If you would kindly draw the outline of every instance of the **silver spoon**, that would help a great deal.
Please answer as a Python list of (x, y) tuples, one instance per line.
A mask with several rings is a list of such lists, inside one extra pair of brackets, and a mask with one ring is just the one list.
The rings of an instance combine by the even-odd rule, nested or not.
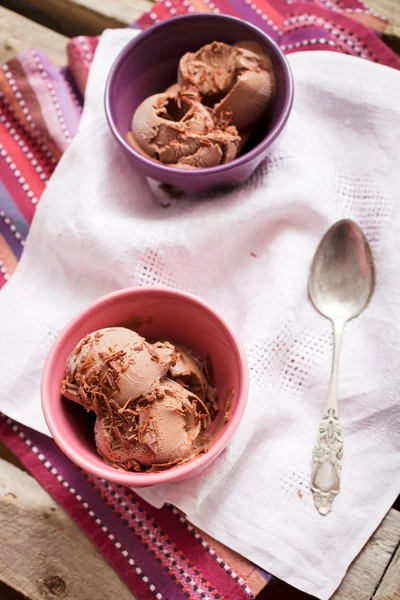
[(324, 316), (332, 321), (334, 337), (334, 353), (328, 397), (320, 427), (318, 439), (313, 451), (313, 459), (311, 484), (315, 505), (321, 515), (325, 515), (331, 511), (332, 503), (340, 488), (341, 461), (343, 454), (343, 446), (339, 421), (337, 390), (338, 362), (342, 332), (347, 321), (357, 316), (366, 308), (374, 290), (375, 280), (375, 272), (372, 254), (368, 241), (360, 228), (353, 221), (345, 219), (337, 222), (326, 232), (317, 249), (312, 263), (309, 281), (309, 294), (316, 309)]

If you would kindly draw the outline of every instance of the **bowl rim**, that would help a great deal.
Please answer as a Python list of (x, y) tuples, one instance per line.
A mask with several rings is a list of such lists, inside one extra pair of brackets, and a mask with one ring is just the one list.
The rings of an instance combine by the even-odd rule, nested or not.
[[(173, 288), (166, 288), (157, 286), (127, 287), (101, 297), (88, 305), (67, 323), (57, 336), (46, 358), (42, 373), (41, 384), (41, 402), (45, 420), (54, 440), (60, 448), (75, 464), (94, 475), (120, 485), (144, 487), (162, 483), (168, 483), (185, 478), (195, 473), (211, 463), (226, 446), (234, 434), (243, 416), (247, 402), (249, 389), (249, 372), (246, 356), (239, 340), (232, 328), (222, 315), (208, 303), (189, 293)], [(241, 391), (229, 420), (219, 436), (207, 452), (182, 465), (157, 473), (138, 473), (120, 470), (104, 462), (104, 467), (98, 466), (85, 459), (69, 445), (68, 441), (58, 429), (53, 420), (54, 409), (49, 390), (51, 385), (53, 366), (61, 349), (72, 331), (97, 309), (113, 302), (123, 296), (144, 295), (148, 293), (170, 295), (197, 304), (214, 318), (226, 332), (231, 340), (238, 358), (239, 378), (242, 382)]]
[[(143, 31), (129, 42), (118, 55), (114, 61), (107, 78), (104, 95), (104, 105), (107, 121), (111, 131), (118, 142), (130, 153), (132, 157), (150, 168), (169, 175), (179, 173), (183, 178), (198, 177), (225, 172), (245, 164), (263, 153), (277, 138), (286, 124), (292, 108), (294, 95), (294, 86), (292, 72), (286, 57), (276, 42), (260, 28), (245, 20), (225, 14), (205, 13), (196, 13), (176, 16), (160, 22)], [(113, 119), (110, 99), (111, 95), (111, 89), (125, 58), (135, 46), (151, 35), (156, 30), (167, 28), (177, 21), (190, 20), (195, 20), (201, 18), (206, 18), (224, 21), (237, 22), (262, 36), (274, 51), (281, 63), (287, 88), (287, 92), (279, 119), (274, 127), (261, 142), (248, 152), (225, 164), (212, 167), (195, 169), (182, 169), (168, 166), (148, 158), (134, 149), (119, 132)]]

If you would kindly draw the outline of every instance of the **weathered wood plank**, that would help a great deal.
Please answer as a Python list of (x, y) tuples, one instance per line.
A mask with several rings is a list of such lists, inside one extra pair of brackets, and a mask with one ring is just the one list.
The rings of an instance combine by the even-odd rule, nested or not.
[(48, 55), (54, 64), (60, 66), (66, 63), (66, 45), (69, 39), (62, 35), (31, 21), (20, 15), (0, 6), (0, 63), (7, 61), (21, 51), (30, 48), (36, 48), (41, 50)]
[(42, 600), (46, 598), (68, 598), (68, 600), (96, 599), (107, 600), (134, 600), (132, 594), (83, 533), (66, 513), (31, 476), (0, 458), (0, 577), (3, 582), (32, 600)]
[[(77, 35), (84, 34), (93, 35), (101, 33), (105, 28), (126, 26), (132, 23), (144, 12), (150, 10), (154, 0), (24, 0), (0, 0), (1, 4), (24, 15), (29, 18), (71, 37)], [(386, 31), (386, 35), (400, 37), (400, 0), (367, 0), (368, 6), (377, 13), (387, 17), (390, 23)]]
[(400, 544), (395, 554), (392, 559), (388, 568), (373, 598), (375, 600), (400, 600)]
[(75, 6), (88, 11), (88, 13), (92, 14), (96, 13), (104, 19), (113, 19), (121, 25), (127, 25), (131, 24), (145, 12), (151, 9), (151, 8), (155, 1), (147, 0), (135, 0), (133, 3), (132, 0), (114, 0), (111, 2), (108, 0), (69, 0), (71, 4), (75, 4)]
[[(331, 600), (370, 600), (374, 593), (394, 553), (400, 542), (400, 512), (391, 509), (386, 516), (367, 544), (353, 562), (348, 571), (341, 585)], [(378, 600), (395, 600), (395, 598), (388, 597), (388, 598), (381, 596)]]
[(400, 4), (399, 0), (367, 0), (367, 5), (375, 12), (389, 19), (389, 24), (385, 32), (388, 35), (396, 36), (400, 38)]
[(149, 0), (28, 0), (1, 0), (1, 4), (29, 18), (70, 37), (81, 35), (97, 35), (107, 28), (124, 27), (133, 23), (145, 12), (151, 9), (153, 2)]

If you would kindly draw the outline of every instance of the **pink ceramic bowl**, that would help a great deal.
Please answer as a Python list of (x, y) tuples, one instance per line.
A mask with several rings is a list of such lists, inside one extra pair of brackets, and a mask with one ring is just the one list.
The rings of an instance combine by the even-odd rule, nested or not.
[[(144, 287), (121, 290), (100, 298), (85, 309), (66, 325), (57, 338), (46, 360), (42, 377), (41, 392), (44, 415), (48, 426), (57, 444), (70, 459), (88, 472), (118, 484), (135, 488), (186, 479), (199, 473), (213, 461), (226, 446), (240, 423), (247, 402), (249, 379), (246, 358), (237, 337), (226, 321), (210, 306), (200, 299), (175, 289)], [(60, 384), (64, 374), (67, 358), (79, 341), (90, 332), (109, 326), (128, 326), (149, 338), (166, 339), (185, 345), (201, 355), (209, 353), (219, 398), (224, 401), (227, 391), (233, 388), (235, 392), (229, 420), (206, 454), (199, 456), (190, 462), (159, 473), (139, 473), (123, 471), (108, 465), (98, 454), (95, 447), (93, 430), (94, 422), (92, 413), (86, 413), (82, 407), (62, 398), (60, 394)]]

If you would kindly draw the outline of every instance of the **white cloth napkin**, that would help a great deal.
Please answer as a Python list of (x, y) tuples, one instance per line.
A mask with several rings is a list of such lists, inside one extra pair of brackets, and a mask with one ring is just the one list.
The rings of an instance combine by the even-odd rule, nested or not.
[[(198, 295), (216, 307), (232, 324), (244, 344), (251, 370), (251, 389), (248, 407), (238, 432), (223, 455), (198, 479), (138, 491), (145, 499), (157, 506), (169, 501), (184, 511), (194, 524), (283, 580), (322, 599), (329, 598), (344, 576), (346, 570), (400, 492), (400, 410), (399, 399), (400, 359), (400, 167), (400, 72), (359, 59), (328, 52), (297, 53), (289, 57), (295, 80), (295, 101), (288, 125), (263, 165), (246, 184), (232, 191), (171, 199), (158, 186), (135, 172), (108, 129), (103, 108), (103, 94), (107, 73), (115, 56), (136, 32), (123, 30), (103, 34), (88, 81), (85, 107), (79, 132), (65, 153), (40, 202), (19, 267), (0, 295), (1, 410), (12, 418), (41, 431), (47, 431), (40, 409), (39, 384), (44, 359), (58, 331), (74, 313), (101, 295), (123, 287), (153, 284), (175, 286)], [(340, 364), (339, 393), (344, 445), (342, 488), (331, 514), (322, 518), (315, 509), (309, 487), (311, 455), (327, 393), (332, 353), (331, 325), (313, 309), (307, 297), (307, 280), (311, 259), (322, 234), (335, 220), (350, 216), (362, 226), (373, 248), (377, 271), (377, 287), (369, 309), (346, 327)]]

